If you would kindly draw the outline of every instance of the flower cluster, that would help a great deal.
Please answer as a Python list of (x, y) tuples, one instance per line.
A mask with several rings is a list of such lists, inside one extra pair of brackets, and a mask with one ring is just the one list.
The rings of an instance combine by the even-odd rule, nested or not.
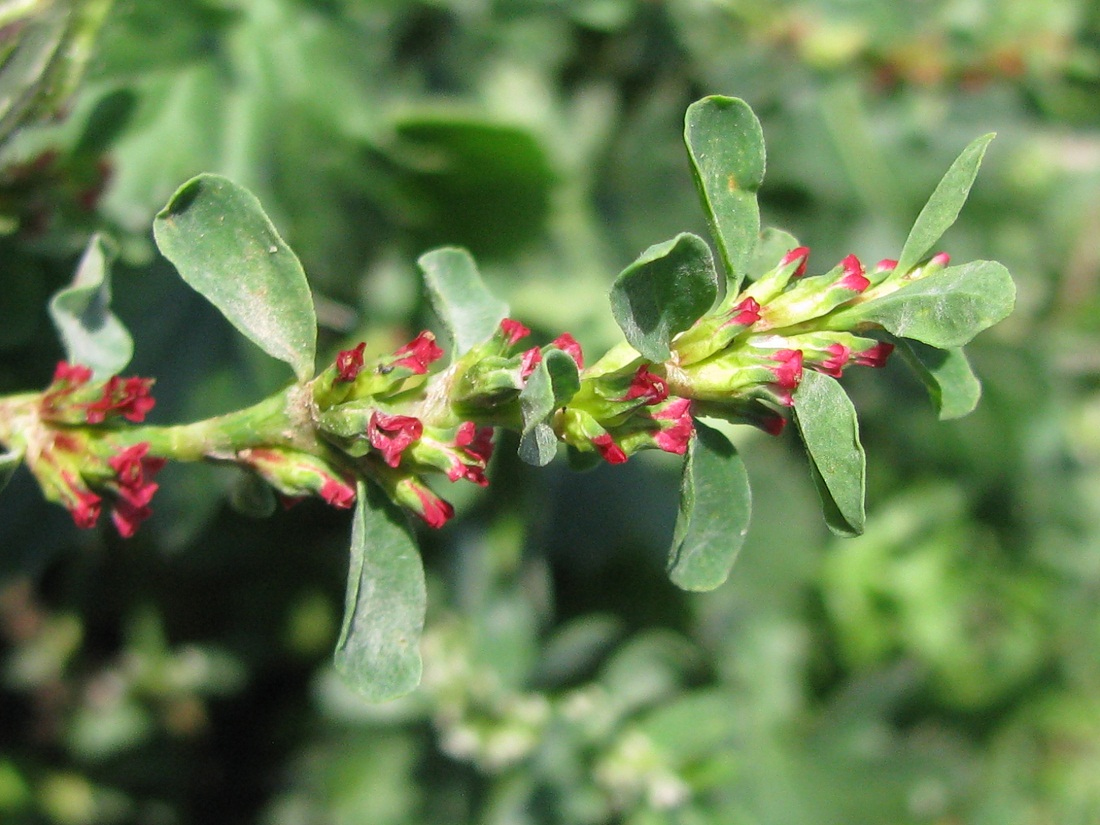
[(92, 370), (83, 365), (58, 362), (50, 385), (42, 396), (39, 413), (43, 420), (64, 424), (100, 424), (120, 417), (133, 423), (141, 423), (156, 404), (150, 392), (155, 380), (150, 378), (111, 376), (106, 382), (92, 382)]

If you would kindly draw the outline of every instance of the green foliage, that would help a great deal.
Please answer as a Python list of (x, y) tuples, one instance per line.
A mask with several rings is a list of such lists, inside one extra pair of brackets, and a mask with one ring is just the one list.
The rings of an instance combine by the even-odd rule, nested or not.
[(710, 250), (705, 241), (694, 235), (683, 233), (672, 240), (651, 246), (616, 277), (610, 296), (612, 312), (628, 342), (645, 357), (657, 361), (665, 360), (670, 356), (669, 343), (675, 334), (684, 330), (694, 322), (712, 305), (717, 294), (717, 279)]
[(836, 380), (817, 372), (807, 372), (795, 395), (794, 417), (809, 458), (812, 478), (821, 500), (827, 524), (834, 533), (844, 536), (858, 535), (863, 532), (865, 520), (866, 461), (860, 440), (856, 411), (846, 393)]
[(64, 344), (68, 362), (86, 365), (91, 368), (95, 377), (102, 380), (122, 371), (131, 360), (133, 353), (133, 342), (128, 331), (111, 311), (110, 266), (117, 252), (108, 240), (97, 234), (90, 240), (78, 266), (72, 284), (56, 293), (50, 303), (50, 315)]
[(549, 421), (554, 411), (563, 406), (575, 395), (580, 386), (577, 365), (569, 355), (560, 350), (549, 350), (535, 368), (520, 394), (520, 402), (523, 419), (523, 425), (518, 455), (526, 463), (536, 466), (544, 466), (550, 463), (557, 453), (558, 439)]
[(426, 603), (424, 575), (416, 545), (400, 513), (374, 489), (369, 489), (361, 482), (358, 488), (351, 542), (351, 556), (343, 621), (335, 653), (335, 667), (370, 701), (381, 701), (408, 693), (420, 682), (422, 668), (419, 645)]
[(922, 344), (918, 341), (902, 339), (900, 343), (901, 351), (907, 362), (924, 384), (941, 420), (955, 419), (970, 414), (976, 407), (981, 395), (981, 386), (961, 348), (939, 349)]
[(270, 355), (291, 366), (300, 382), (313, 378), (315, 354), (316, 322), (312, 298), (300, 261), (280, 237), (254, 195), (221, 176), (203, 174), (182, 185), (155, 220), (154, 231), (159, 249), (175, 266), (184, 280), (212, 303), (242, 333)]
[(726, 580), (748, 533), (751, 509), (751, 494), (748, 475), (738, 452), (720, 432), (696, 421), (696, 437), (690, 447), (682, 474), (678, 517), (668, 567), (671, 580), (685, 590), (699, 591), (715, 589)]
[(462, 249), (445, 248), (426, 253), (419, 258), (418, 263), (423, 274), (433, 306), (454, 342), (457, 357), (491, 335), (508, 312), (508, 305), (494, 297), (485, 286), (470, 254)]
[(730, 291), (736, 292), (745, 275), (756, 246), (760, 225), (757, 193), (763, 181), (765, 165), (764, 137), (759, 122), (747, 103), (737, 98), (711, 96), (690, 105), (685, 120), (684, 138), (700, 198), (725, 268)]

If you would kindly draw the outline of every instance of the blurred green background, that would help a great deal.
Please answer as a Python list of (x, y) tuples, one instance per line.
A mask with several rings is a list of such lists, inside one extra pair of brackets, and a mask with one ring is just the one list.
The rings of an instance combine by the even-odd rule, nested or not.
[[(616, 337), (605, 296), (612, 277), (644, 248), (686, 230), (705, 232), (680, 140), (686, 105), (710, 92), (743, 96), (762, 119), (768, 150), (763, 222), (793, 231), (823, 269), (851, 251), (867, 261), (896, 256), (916, 212), (954, 156), (976, 135), (998, 131), (968, 205), (942, 245), (957, 258), (1003, 261), (1020, 288), (1017, 312), (968, 348), (985, 390), (979, 410), (962, 421), (940, 422), (903, 366), (845, 377), (860, 413), (869, 463), (869, 530), (859, 540), (830, 537), (794, 438), (740, 433), (756, 501), (749, 541), (728, 584), (707, 596), (678, 592), (662, 570), (676, 509), (677, 462), (649, 455), (584, 474), (522, 466), (502, 443), (486, 491), (453, 491), (459, 518), (422, 539), (430, 590), (423, 687), (397, 703), (367, 706), (338, 681), (329, 664), (343, 600), (349, 518), (312, 502), (257, 522), (232, 509), (240, 480), (230, 471), (190, 466), (166, 469), (154, 517), (133, 540), (78, 530), (19, 473), (0, 498), (0, 821), (7, 823), (626, 825), (1094, 824), (1100, 821), (1100, 201), (1100, 8), (1087, 0), (832, 0), (576, 0), (117, 0), (91, 48), (86, 72), (62, 119), (26, 126), (4, 148), (0, 178), (0, 393), (43, 387), (61, 353), (44, 308), (96, 228), (120, 241), (114, 303), (138, 344), (131, 373), (157, 376), (155, 422), (178, 422), (247, 405), (287, 379), (181, 283), (151, 245), (151, 218), (179, 184), (198, 171), (218, 171), (253, 189), (305, 266), (318, 297), (326, 353), (365, 337), (398, 340), (432, 322), (414, 269), (415, 256), (436, 243), (467, 245), (492, 285), (546, 341), (568, 328), (594, 357)], [(37, 2), (45, 16), (92, 3)], [(4, 55), (19, 36), (18, 22), (0, 29)]]

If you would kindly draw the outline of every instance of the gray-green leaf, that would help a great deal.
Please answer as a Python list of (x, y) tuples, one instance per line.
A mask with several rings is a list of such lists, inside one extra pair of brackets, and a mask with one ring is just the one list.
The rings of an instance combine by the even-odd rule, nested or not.
[(419, 644), (425, 616), (426, 598), (424, 574), (418, 550), (401, 513), (376, 489), (360, 481), (352, 528), (351, 554), (343, 624), (334, 657), (336, 669), (362, 694), (371, 701), (383, 701), (408, 693), (419, 684), (422, 667)]
[(542, 360), (528, 378), (519, 398), (524, 423), (518, 453), (522, 460), (535, 466), (544, 466), (550, 463), (556, 455), (558, 442), (549, 420), (555, 410), (568, 403), (580, 386), (578, 369), (572, 358), (562, 350), (551, 349), (547, 351)]
[(907, 272), (931, 251), (932, 247), (955, 221), (970, 191), (987, 148), (995, 135), (991, 133), (976, 139), (965, 148), (945, 174), (917, 218), (900, 255), (896, 271)]
[(931, 346), (947, 349), (963, 346), (979, 333), (1008, 316), (1012, 311), (1015, 300), (1015, 286), (1007, 270), (998, 262), (976, 261), (956, 267), (950, 267), (910, 283), (882, 297), (853, 305), (830, 316), (829, 327), (835, 329), (849, 329), (864, 323), (878, 324), (896, 336), (915, 339)]
[(736, 97), (710, 96), (693, 103), (686, 112), (684, 137), (693, 174), (702, 205), (725, 267), (730, 290), (736, 292), (748, 269), (761, 227), (756, 194), (762, 183), (765, 169), (765, 147), (760, 124), (748, 104)]
[(934, 348), (913, 340), (899, 339), (899, 350), (909, 365), (924, 384), (941, 420), (955, 419), (967, 415), (975, 409), (981, 395), (981, 384), (973, 372), (962, 348), (942, 349)]
[(670, 357), (669, 343), (674, 335), (690, 326), (711, 307), (717, 295), (717, 279), (711, 251), (705, 241), (691, 233), (682, 233), (671, 240), (651, 247), (617, 276), (610, 293), (612, 312), (627, 340), (640, 354), (653, 361), (663, 361)]
[(116, 254), (115, 245), (97, 233), (91, 238), (79, 263), (72, 283), (55, 294), (49, 305), (49, 312), (64, 344), (67, 359), (71, 363), (84, 365), (92, 369), (95, 379), (101, 380), (119, 373), (129, 362), (133, 353), (133, 343), (130, 335), (119, 319), (111, 311), (110, 266)]
[(267, 353), (291, 366), (300, 382), (313, 377), (316, 341), (316, 317), (311, 293), (299, 260), (281, 238), (253, 193), (221, 176), (203, 173), (180, 187), (154, 221), (154, 235), (160, 251), (171, 261), (188, 284), (209, 300), (235, 327)]
[(826, 522), (834, 533), (845, 536), (859, 535), (863, 532), (865, 519), (865, 454), (859, 439), (858, 424), (854, 407), (843, 389), (837, 381), (820, 373), (807, 370), (794, 396), (794, 416), (809, 458), (812, 477), (821, 499)]
[(751, 495), (747, 472), (739, 453), (722, 433), (696, 420), (696, 433), (691, 442), (683, 470), (678, 517), (668, 564), (670, 579), (684, 590), (701, 591), (714, 589), (726, 580), (747, 535), (751, 511)]
[(509, 309), (507, 304), (494, 296), (486, 287), (473, 259), (466, 250), (458, 248), (441, 248), (424, 254), (418, 259), (434, 309), (454, 341), (456, 357), (492, 336), (502, 320), (507, 317)]

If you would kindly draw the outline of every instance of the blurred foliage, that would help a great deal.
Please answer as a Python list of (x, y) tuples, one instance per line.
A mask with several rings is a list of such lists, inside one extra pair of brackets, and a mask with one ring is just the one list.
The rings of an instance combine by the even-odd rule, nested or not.
[[(868, 533), (850, 541), (828, 536), (791, 438), (736, 433), (755, 485), (756, 516), (730, 584), (707, 596), (677, 592), (661, 570), (675, 515), (675, 465), (647, 457), (582, 475), (523, 467), (502, 447), (487, 494), (459, 501), (460, 521), (424, 541), (431, 591), (423, 688), (401, 702), (368, 706), (344, 689), (329, 665), (346, 575), (346, 518), (309, 503), (261, 522), (235, 514), (225, 502), (237, 479), (211, 468), (166, 469), (155, 518), (135, 540), (77, 531), (17, 472), (0, 503), (0, 821), (16, 823), (577, 823), (1087, 825), (1100, 819), (1100, 508), (1100, 252), (1100, 10), (1084, 0), (930, 0), (922, 3), (701, 0), (434, 0), (116, 0), (64, 118), (22, 127), (4, 144), (0, 180), (0, 393), (44, 385), (61, 351), (46, 316), (47, 296), (69, 280), (80, 249), (97, 228), (120, 242), (114, 304), (136, 339), (135, 372), (158, 376), (156, 420), (180, 420), (243, 406), (284, 380), (153, 256), (151, 217), (185, 178), (202, 171), (222, 172), (256, 192), (311, 276), (328, 354), (352, 337), (401, 338), (430, 321), (412, 262), (431, 243), (465, 244), (518, 317), (547, 333), (568, 328), (593, 352), (615, 334), (605, 296), (612, 276), (648, 245), (703, 226), (680, 139), (684, 108), (703, 93), (742, 95), (762, 119), (770, 158), (761, 196), (765, 222), (789, 229), (822, 260), (895, 256), (913, 217), (949, 161), (978, 133), (1000, 132), (962, 217), (943, 242), (953, 255), (1003, 260), (1021, 288), (1018, 312), (969, 348), (985, 394), (971, 417), (940, 423), (901, 367), (845, 379), (860, 410), (869, 463)], [(0, 3), (0, 68), (19, 33)], [(68, 6), (60, 1), (28, 4), (51, 16)]]

